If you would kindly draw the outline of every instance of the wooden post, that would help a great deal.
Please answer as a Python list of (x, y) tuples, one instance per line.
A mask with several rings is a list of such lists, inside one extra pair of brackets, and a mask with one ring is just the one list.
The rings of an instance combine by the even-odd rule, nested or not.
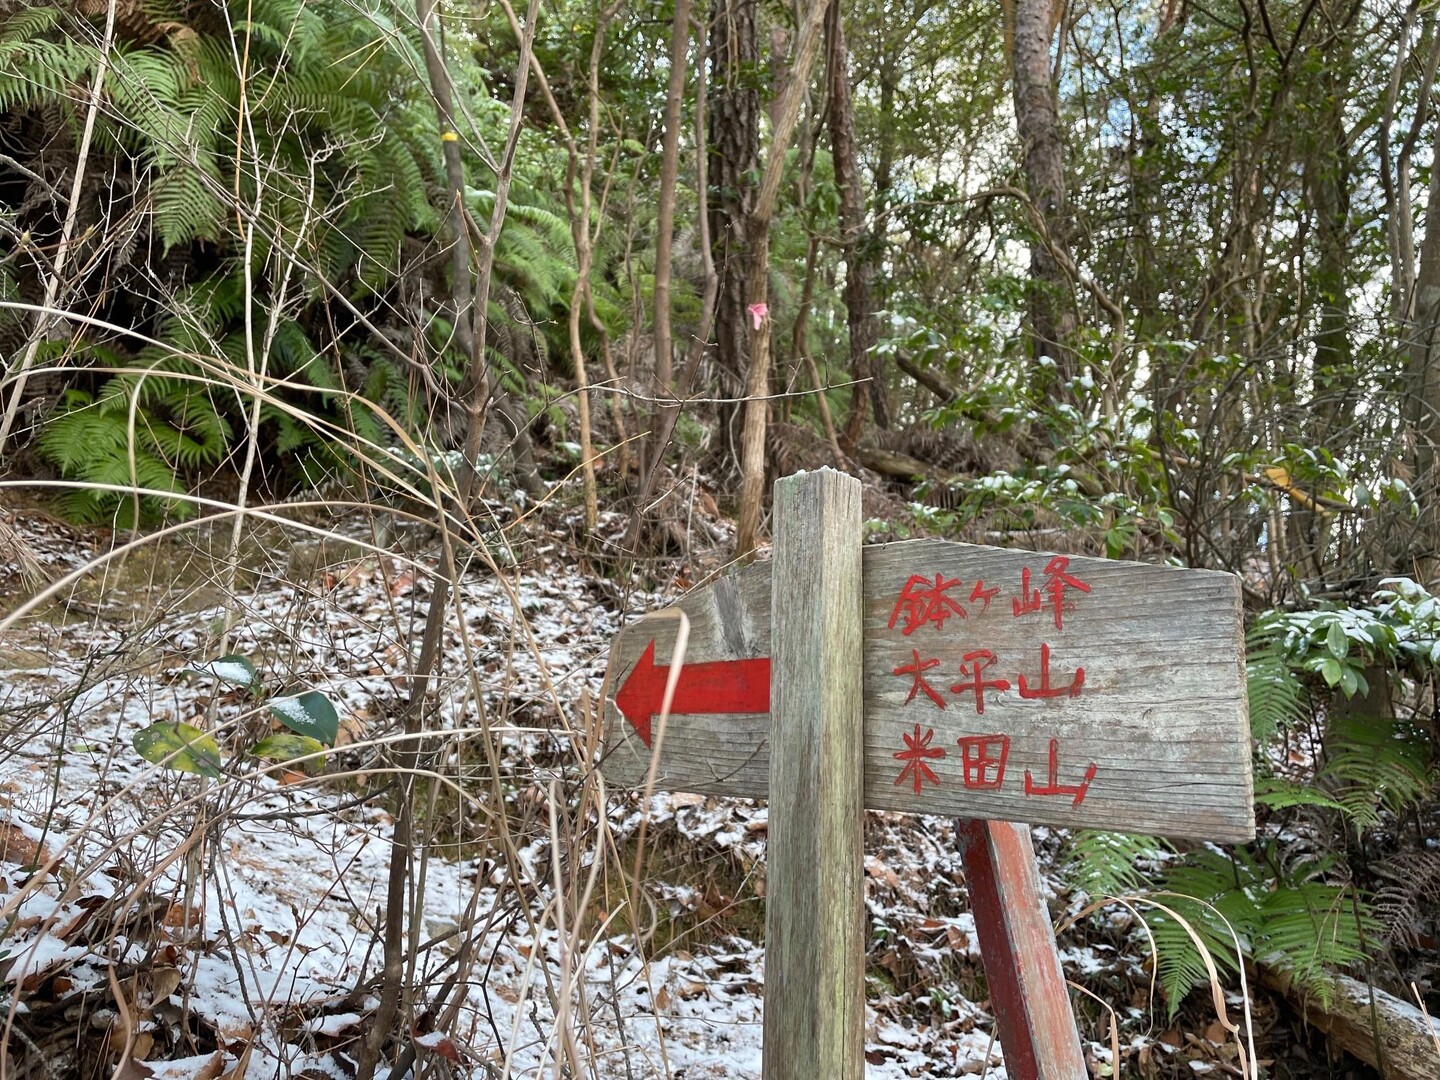
[(989, 820), (957, 819), (956, 827), (989, 993), (1008, 1076), (1013, 1080), (1084, 1080), (1088, 1076), (1049, 916), (1039, 890), (1038, 874), (1029, 826)]
[(771, 569), (771, 707), (763, 1070), (764, 1080), (860, 1080), (863, 1076), (864, 987), (862, 626), (863, 622), (861, 484), (851, 477), (828, 469), (781, 479), (774, 486), (775, 543)]

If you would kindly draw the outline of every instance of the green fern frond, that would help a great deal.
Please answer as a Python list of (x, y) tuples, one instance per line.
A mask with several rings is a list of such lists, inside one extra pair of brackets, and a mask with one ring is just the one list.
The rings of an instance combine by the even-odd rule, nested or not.
[(161, 238), (164, 251), (197, 239), (217, 239), (225, 214), (225, 208), (206, 181), (207, 176), (214, 177), (213, 165), (203, 158), (193, 166), (179, 166), (161, 176), (152, 188), (153, 204), (152, 208), (154, 228)]
[[(186, 319), (211, 334), (216, 334), (241, 316), (244, 310), (244, 281), (240, 273), (221, 273), (203, 278), (181, 290), (173, 309), (181, 312)], [(168, 332), (161, 337), (169, 338)]]
[(1094, 899), (1138, 893), (1151, 884), (1151, 870), (1165, 860), (1169, 845), (1156, 837), (1084, 830), (1074, 834), (1068, 846), (1068, 854), (1063, 873), (1067, 881)]
[(307, 370), (316, 357), (316, 349), (299, 323), (288, 319), (278, 322), (270, 348), (271, 369), (278, 375), (286, 375)]
[(1414, 727), (1391, 718), (1365, 718), (1331, 715), (1327, 731), (1327, 759), (1316, 777), (1316, 784), (1331, 792), (1358, 835), (1380, 823), (1384, 813), (1398, 814), (1428, 795), (1433, 783), (1428, 767), (1428, 737)]
[(27, 9), (11, 13), (0, 26), (0, 57), (3, 57), (5, 48), (12, 45), (22, 45), (32, 43), (60, 25), (65, 11), (58, 6), (38, 4)]
[[(180, 494), (184, 490), (173, 469), (157, 453), (153, 433), (169, 425), (144, 409), (137, 411), (133, 442), (127, 413), (107, 408), (80, 390), (66, 393), (62, 410), (48, 422), (37, 443), (40, 453), (56, 464), (65, 478), (108, 487), (136, 487)], [(82, 488), (66, 492), (61, 501), (62, 511), (75, 520), (92, 523), (115, 521), (133, 528), (142, 523), (134, 520), (135, 498), (114, 491)], [(139, 499), (141, 518), (155, 518), (167, 515), (183, 518), (194, 512), (188, 503), (148, 494)]]
[(1309, 718), (1302, 684), (1292, 670), (1282, 641), (1267, 630), (1251, 633), (1247, 641), (1246, 664), (1247, 695), (1252, 736), (1263, 745), (1269, 743), (1282, 728), (1299, 726)]
[(278, 432), (275, 444), (276, 453), (291, 455), (301, 450), (315, 446), (317, 442), (317, 434), (312, 428), (297, 421), (294, 416), (281, 410), (266, 410), (266, 418), (271, 419), (275, 422)]
[(1382, 932), (1379, 922), (1363, 906), (1356, 903), (1349, 889), (1310, 880), (1266, 893), (1261, 903), (1254, 950), (1256, 957), (1276, 956), (1299, 984), (1323, 998), (1329, 985), (1328, 971), (1360, 962), (1366, 955), (1365, 940), (1379, 940)]
[[(421, 418), (421, 403), (414, 394), (411, 381), (395, 364), (391, 359), (368, 350), (366, 354), (369, 362), (369, 371), (361, 392), (366, 399), (378, 403), (407, 427), (415, 428)], [(371, 441), (379, 441), (378, 436)]]
[(57, 466), (66, 478), (78, 477), (92, 458), (114, 453), (125, 445), (125, 431), (123, 426), (117, 427), (103, 409), (97, 405), (91, 395), (81, 390), (71, 389), (63, 393), (60, 408), (42, 430), (37, 441), (37, 447), (41, 455)]
[[(1324, 971), (1355, 963), (1365, 955), (1365, 941), (1376, 934), (1377, 923), (1349, 888), (1321, 880), (1327, 868), (1322, 862), (1289, 869), (1276, 881), (1242, 849), (1227, 857), (1216, 851), (1198, 850), (1164, 873), (1164, 893), (1155, 899), (1189, 924), (1220, 973), (1233, 973), (1237, 967), (1236, 943), (1245, 957), (1266, 958), (1319, 988)], [(1207, 980), (1201, 949), (1173, 916), (1160, 911), (1146, 917), (1156, 943), (1159, 976), (1172, 1018), (1187, 993)]]
[(1313, 807), (1334, 810), (1345, 810), (1344, 806), (1335, 799), (1311, 785), (1301, 784), (1277, 777), (1256, 776), (1254, 796), (1256, 804), (1275, 810), (1280, 810), (1298, 807)]
[(98, 61), (97, 51), (91, 46), (66, 38), (56, 41), (38, 37), (33, 40), (0, 46), (0, 111), (19, 111), (37, 106), (49, 101), (70, 101), (73, 87), (82, 83)]
[(142, 0), (140, 10), (151, 23), (182, 23), (184, 16), (184, 8), (181, 0)]
[[(47, 419), (40, 450), (67, 478), (144, 483), (160, 491), (184, 491), (203, 469), (225, 460), (249, 405), (223, 375), (195, 380), (210, 368), (187, 355), (248, 367), (241, 320), (273, 311), (278, 254), (295, 250), (329, 280), (360, 294), (381, 294), (393, 283), (408, 236), (433, 233), (442, 223), (435, 199), (441, 165), (433, 106), (413, 78), (422, 58), (414, 31), (380, 0), (219, 0), (229, 19), (202, 19), (186, 0), (141, 0), (143, 11), (163, 32), (140, 40), (126, 33), (111, 54), (95, 151), (137, 163), (134, 199), (149, 215), (154, 245), (172, 254), (178, 272), (164, 283), (177, 302), (143, 298), (145, 331), (181, 354), (154, 347), (112, 357), (87, 347), (86, 395), (69, 398)], [(69, 33), (74, 11), (55, 2), (35, 5), (0, 24), (0, 111), (45, 107), (77, 131), (84, 115), (85, 93), (99, 62), (95, 35)], [(290, 466), (310, 476), (351, 466), (317, 443), (300, 409), (379, 442), (390, 434), (363, 405), (342, 394), (333, 356), (316, 352), (298, 320), (282, 322), (269, 361), (271, 372), (311, 383), (314, 391), (282, 389), (284, 408), (263, 407), (265, 437), (294, 452)], [(523, 168), (516, 176), (510, 220), (497, 252), (497, 280), (544, 320), (569, 299), (574, 271), (567, 221)], [(424, 427), (426, 400), (410, 371), (372, 363), (368, 365), (377, 402), (417, 431)], [(459, 64), (457, 88), (484, 124), (503, 131), (505, 107), (492, 100), (475, 65)], [(246, 92), (254, 138), (234, 160), (241, 88), (234, 58), (239, 45), (251, 56)], [(129, 513), (134, 500), (84, 493), (72, 497), (73, 507), (89, 521)], [(241, 207), (262, 207), (255, 230), (242, 233), (233, 211), (237, 189)], [(187, 512), (161, 496), (142, 501), (142, 516)], [(238, 265), (242, 249), (250, 260), (254, 308), (248, 310)], [(305, 282), (289, 295), (300, 303), (321, 292), (307, 265)], [(461, 358), (440, 357), (440, 377), (458, 379)], [(511, 369), (504, 374), (517, 391), (525, 390), (524, 374)], [(253, 153), (264, 163), (262, 181), (248, 165)]]
[(523, 201), (507, 208), (507, 219), (524, 224), (540, 235), (546, 244), (553, 250), (564, 250), (573, 243), (568, 218), (531, 201)]
[(156, 428), (157, 445), (169, 453), (182, 469), (193, 470), (218, 463), (223, 457), (233, 435), (232, 428), (210, 397), (192, 387), (181, 397), (167, 402), (174, 426), (162, 425)]
[[(1146, 916), (1156, 955), (1156, 977), (1166, 1002), (1168, 1018), (1173, 1018), (1187, 994), (1209, 980), (1203, 953), (1182, 924), (1167, 914), (1157, 912)], [(1202, 938), (1211, 937), (1206, 946), (1218, 970), (1226, 970), (1227, 966), (1219, 957), (1234, 953), (1234, 943), (1227, 940), (1218, 955), (1214, 947), (1219, 944), (1204, 923), (1196, 924), (1203, 916), (1203, 909), (1180, 898), (1166, 896), (1162, 901), (1188, 923)]]
[[(360, 280), (367, 290), (378, 292), (399, 270), (399, 253), (405, 234), (405, 221), (388, 206), (375, 206), (369, 214), (362, 213), (345, 231), (345, 237), (353, 247)], [(379, 202), (378, 197), (364, 200), (364, 207)]]

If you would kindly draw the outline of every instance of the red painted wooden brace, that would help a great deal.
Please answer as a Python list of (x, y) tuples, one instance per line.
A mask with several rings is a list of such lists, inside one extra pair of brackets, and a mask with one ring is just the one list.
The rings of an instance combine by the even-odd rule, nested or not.
[(1048, 913), (1039, 890), (1039, 879), (1028, 826), (988, 820), (957, 819), (956, 827), (986, 978), (1008, 1075), (1013, 1080), (1084, 1080), (1088, 1075)]

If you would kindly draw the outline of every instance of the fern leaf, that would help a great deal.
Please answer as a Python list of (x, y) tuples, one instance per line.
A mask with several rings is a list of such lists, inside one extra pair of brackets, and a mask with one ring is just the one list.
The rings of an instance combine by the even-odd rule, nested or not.
[(1071, 840), (1064, 872), (1067, 881), (1093, 898), (1110, 897), (1139, 892), (1151, 884), (1150, 869), (1165, 860), (1169, 847), (1163, 840), (1153, 837), (1094, 831), (1079, 831)]
[(1303, 687), (1291, 669), (1283, 645), (1275, 637), (1265, 634), (1251, 639), (1247, 644), (1246, 675), (1250, 722), (1253, 737), (1263, 745), (1269, 743), (1282, 728), (1300, 726), (1309, 716), (1305, 707)]

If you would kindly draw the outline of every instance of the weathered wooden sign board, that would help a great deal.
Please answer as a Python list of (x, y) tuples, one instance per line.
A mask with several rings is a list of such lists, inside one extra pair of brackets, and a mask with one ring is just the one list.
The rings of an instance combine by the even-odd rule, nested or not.
[[(1229, 574), (923, 540), (868, 547), (863, 552), (864, 806), (874, 809), (1006, 820), (1237, 842), (1254, 838), (1252, 782), (1238, 579)], [(772, 592), (770, 564), (755, 564), (679, 601), (689, 620), (688, 643), (666, 726), (655, 782), (659, 789), (767, 798), (770, 784), (770, 674), (772, 605), (787, 605), (790, 618), (805, 619), (804, 598)], [(608, 664), (604, 772), (611, 784), (641, 786), (648, 773), (679, 621), (640, 620), (617, 635)]]
[(864, 1070), (863, 807), (954, 816), (1006, 1068), (1013, 1080), (1081, 1080), (1087, 1073), (1035, 865), (1026, 821), (1243, 842), (1255, 834), (1238, 581), (1228, 575), (930, 541), (861, 548), (859, 482), (824, 469), (775, 483), (775, 557), (687, 596), (664, 618), (640, 620), (615, 638), (607, 674), (603, 771), (613, 785), (768, 798), (764, 1080), (860, 1080)]

